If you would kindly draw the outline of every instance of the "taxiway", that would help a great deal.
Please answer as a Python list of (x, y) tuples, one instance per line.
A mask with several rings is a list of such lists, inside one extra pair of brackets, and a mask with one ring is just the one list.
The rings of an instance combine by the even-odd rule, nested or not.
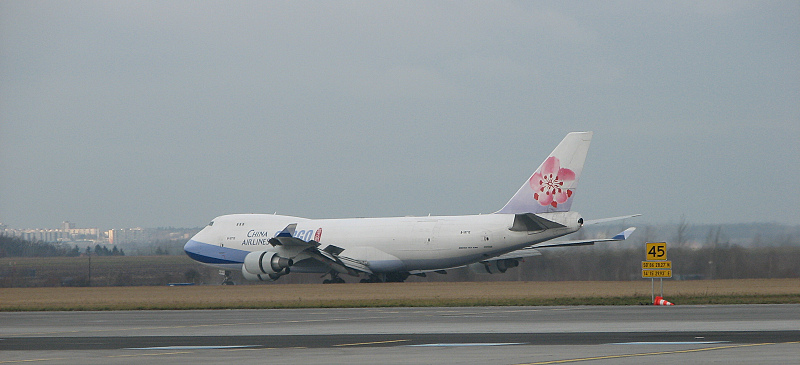
[(421, 363), (436, 364), (468, 363), (529, 364), (584, 362), (611, 363), (671, 362), (790, 363), (798, 361), (800, 350), (800, 305), (732, 305), (726, 306), (528, 307), (412, 308), (166, 311), (80, 312), (0, 312), (0, 363), (117, 364), (134, 362), (192, 364), (231, 362), (262, 362), (267, 359), (288, 363), (395, 364)]

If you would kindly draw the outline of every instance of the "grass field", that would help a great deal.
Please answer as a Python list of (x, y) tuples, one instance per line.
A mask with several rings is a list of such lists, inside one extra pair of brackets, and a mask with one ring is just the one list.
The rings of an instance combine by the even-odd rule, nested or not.
[(14, 257), (0, 258), (0, 287), (86, 286), (91, 279), (91, 286), (125, 286), (148, 285), (164, 285), (170, 282), (178, 282), (187, 281), (185, 275), (187, 271), (194, 270), (203, 275), (216, 281), (216, 269), (203, 266), (184, 255), (173, 256), (93, 256), (90, 262), (88, 257)]
[[(516, 305), (628, 305), (649, 304), (652, 284), (647, 280), (620, 282), (490, 282), (347, 284), (322, 285), (314, 284), (224, 286), (140, 287), (10, 288), (0, 289), (0, 311), (81, 310), (138, 310), (183, 309), (260, 308), (359, 307), (413, 306), (493, 306)], [(676, 304), (800, 303), (800, 279), (748, 279), (732, 280), (664, 281), (664, 297)], [(656, 281), (656, 290), (658, 295), (659, 286)]]

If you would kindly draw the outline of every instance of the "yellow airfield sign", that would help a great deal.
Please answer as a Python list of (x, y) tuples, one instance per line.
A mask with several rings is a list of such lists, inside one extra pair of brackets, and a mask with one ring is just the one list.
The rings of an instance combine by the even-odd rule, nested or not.
[(671, 268), (666, 270), (642, 270), (642, 278), (671, 278), (672, 276), (672, 272)]
[(672, 269), (671, 261), (642, 261), (642, 268), (643, 270), (654, 269)]
[(642, 278), (672, 278), (672, 262), (667, 260), (667, 255), (666, 242), (655, 242), (653, 243), (646, 243), (646, 261), (642, 261)]
[(666, 242), (657, 242), (655, 243), (646, 243), (646, 261), (656, 261), (667, 260)]

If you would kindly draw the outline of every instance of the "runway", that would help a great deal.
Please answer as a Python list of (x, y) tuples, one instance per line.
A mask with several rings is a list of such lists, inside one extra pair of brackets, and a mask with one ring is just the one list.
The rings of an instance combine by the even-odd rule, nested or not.
[(729, 363), (797, 363), (800, 356), (800, 305), (735, 305), (718, 306), (538, 307), (408, 308), (253, 310), (77, 312), (36, 312), (0, 313), (0, 363), (108, 364), (141, 363), (199, 364), (227, 362), (262, 363), (266, 360), (310, 364), (371, 364), (377, 362), (391, 364), (425, 363), (430, 364), (476, 363), (509, 364), (582, 363), (703, 362), (722, 361)]

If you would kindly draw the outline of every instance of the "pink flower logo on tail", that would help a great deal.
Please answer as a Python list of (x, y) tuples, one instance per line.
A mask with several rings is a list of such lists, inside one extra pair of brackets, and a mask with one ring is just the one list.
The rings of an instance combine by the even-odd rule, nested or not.
[(555, 208), (569, 199), (573, 193), (572, 190), (563, 188), (565, 182), (573, 181), (576, 177), (572, 170), (565, 168), (561, 168), (559, 159), (550, 155), (543, 164), (541, 169), (534, 174), (529, 181), (530, 185), (534, 191), (533, 197), (540, 205), (545, 206), (549, 205)]

